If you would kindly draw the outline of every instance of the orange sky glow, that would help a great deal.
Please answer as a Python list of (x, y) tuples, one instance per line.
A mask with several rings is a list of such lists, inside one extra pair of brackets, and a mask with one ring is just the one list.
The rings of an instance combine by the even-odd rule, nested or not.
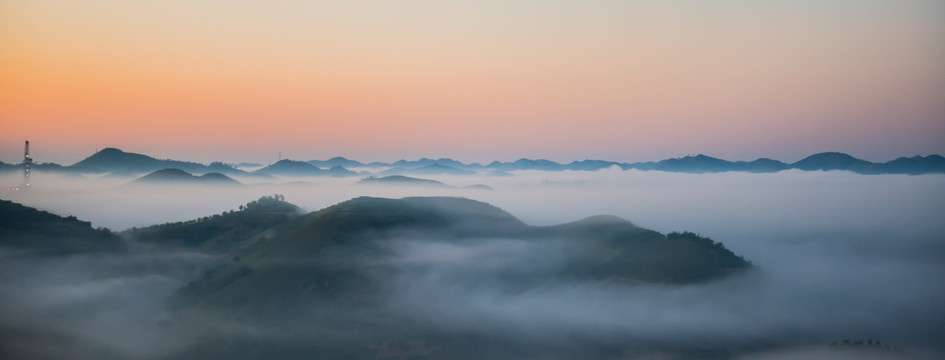
[(652, 2), (640, 1), (387, 1), (301, 2), (163, 1), (159, 2), (9, 0), (0, 2), (0, 161), (17, 162), (24, 139), (33, 142), (34, 159), (69, 164), (107, 146), (158, 157), (197, 161), (269, 161), (279, 154), (302, 161), (341, 155), (365, 161), (447, 156), (466, 161), (512, 160), (522, 157), (542, 157), (562, 161), (597, 158), (619, 161), (643, 161), (700, 153), (736, 160), (770, 157), (792, 162), (819, 151), (843, 151), (868, 160), (885, 161), (895, 157), (945, 152), (945, 2), (930, 0)]

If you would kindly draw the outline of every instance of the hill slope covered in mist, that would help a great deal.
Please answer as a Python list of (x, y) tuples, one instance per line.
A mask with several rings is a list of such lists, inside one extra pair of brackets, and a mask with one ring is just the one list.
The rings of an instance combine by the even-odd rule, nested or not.
[[(495, 291), (519, 294), (575, 281), (631, 286), (650, 284), (688, 284), (708, 281), (750, 267), (749, 263), (714, 241), (689, 233), (663, 235), (614, 216), (599, 216), (556, 226), (530, 226), (490, 204), (462, 198), (420, 197), (397, 199), (358, 197), (303, 216), (293, 217), (243, 243), (250, 246), (178, 291), (167, 302), (178, 314), (209, 313), (224, 319), (239, 319), (287, 333), (300, 328), (305, 339), (272, 341), (255, 337), (241, 338), (225, 334), (211, 336), (185, 353), (183, 358), (242, 357), (249, 353), (280, 357), (306, 356), (315, 353), (342, 358), (374, 358), (407, 353), (418, 358), (467, 358), (480, 342), (500, 344), (489, 351), (503, 352), (523, 346), (531, 352), (548, 352), (524, 343), (507, 343), (500, 335), (474, 335), (466, 333), (440, 333), (430, 319), (430, 309), (450, 309), (455, 297), (469, 292), (487, 295)], [(318, 324), (314, 338), (312, 324)]]
[[(238, 260), (210, 272), (181, 291), (174, 299), (178, 305), (197, 305), (248, 310), (257, 306), (281, 308), (283, 299), (321, 298), (330, 292), (351, 294), (367, 290), (366, 285), (372, 283), (370, 272), (382, 272), (384, 261), (375, 260), (392, 255), (390, 248), (405, 239), (447, 244), (474, 242), (478, 239), (505, 239), (520, 241), (556, 252), (567, 247), (569, 256), (559, 268), (542, 276), (590, 277), (640, 283), (688, 283), (708, 280), (749, 266), (747, 262), (719, 244), (690, 233), (666, 236), (615, 217), (598, 217), (558, 226), (540, 227), (526, 225), (510, 214), (488, 204), (461, 198), (417, 198), (391, 199), (360, 197), (285, 222), (257, 236), (253, 248), (239, 256)], [(332, 292), (318, 284), (332, 282)]]
[(114, 253), (126, 251), (126, 247), (119, 237), (107, 229), (94, 229), (89, 222), (82, 221), (73, 216), (63, 217), (6, 200), (0, 200), (0, 248), (5, 248), (28, 255), (68, 255), (82, 253)]

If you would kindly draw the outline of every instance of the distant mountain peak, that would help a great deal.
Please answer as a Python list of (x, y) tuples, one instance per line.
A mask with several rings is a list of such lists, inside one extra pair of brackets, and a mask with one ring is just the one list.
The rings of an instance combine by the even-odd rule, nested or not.
[(141, 173), (154, 171), (167, 168), (175, 168), (192, 172), (202, 172), (207, 170), (207, 166), (198, 163), (173, 160), (163, 160), (154, 158), (146, 155), (128, 152), (113, 147), (109, 147), (99, 151), (92, 155), (66, 168), (70, 170), (101, 172)]
[(152, 172), (130, 183), (135, 185), (142, 184), (196, 184), (219, 185), (242, 185), (239, 182), (223, 174), (214, 172), (208, 173), (201, 176), (196, 176), (180, 169), (173, 168), (169, 168)]
[(447, 187), (449, 186), (439, 181), (434, 180), (417, 178), (400, 175), (391, 175), (389, 176), (379, 177), (373, 176), (361, 179), (358, 184), (373, 184), (386, 185), (419, 186), (442, 187)]
[(117, 148), (109, 147), (107, 147), (97, 152), (96, 154), (100, 154), (119, 153), (123, 153), (125, 152)]
[(840, 152), (822, 152), (820, 153), (816, 153), (809, 156), (804, 159), (820, 159), (834, 157), (849, 159), (856, 159), (856, 158), (848, 154)]
[(611, 215), (595, 215), (579, 220), (574, 223), (589, 224), (632, 224), (630, 221), (617, 216)]
[(879, 173), (878, 164), (856, 158), (848, 154), (837, 152), (823, 152), (811, 155), (793, 164), (792, 167), (803, 170), (811, 171), (812, 170), (846, 170), (864, 173)]

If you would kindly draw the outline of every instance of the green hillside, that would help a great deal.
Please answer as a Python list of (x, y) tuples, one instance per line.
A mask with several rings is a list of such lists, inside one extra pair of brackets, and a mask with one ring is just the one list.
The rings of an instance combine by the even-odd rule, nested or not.
[[(465, 334), (440, 334), (422, 321), (391, 308), (389, 300), (408, 291), (431, 272), (448, 277), (444, 286), (459, 281), (468, 286), (498, 287), (514, 294), (551, 284), (577, 280), (635, 286), (652, 283), (681, 284), (707, 281), (751, 266), (717, 242), (691, 233), (660, 234), (614, 216), (597, 216), (562, 225), (541, 227), (529, 226), (503, 210), (485, 203), (461, 198), (425, 197), (394, 199), (359, 197), (321, 210), (287, 220), (241, 243), (247, 246), (225, 264), (212, 269), (168, 298), (168, 305), (178, 313), (204, 312), (281, 331), (297, 328), (326, 333), (313, 339), (273, 340), (217, 334), (179, 355), (185, 358), (304, 358), (317, 354), (335, 358), (379, 358), (404, 356), (425, 359), (470, 357), (480, 341), (498, 346), (493, 351), (501, 352), (523, 346), (526, 352), (555, 352), (514, 343), (503, 344), (502, 336), (482, 338)], [(415, 241), (435, 247), (442, 245), (464, 248), (480, 243), (525, 245), (532, 253), (521, 258), (523, 271), (501, 270), (497, 273), (469, 264), (453, 267), (448, 261), (440, 265), (398, 262), (398, 245)], [(528, 261), (540, 261), (545, 256), (559, 259), (555, 266), (534, 266)], [(330, 340), (344, 334), (358, 334), (352, 338)]]
[(67, 255), (83, 253), (118, 253), (126, 250), (125, 244), (114, 234), (107, 229), (94, 229), (89, 222), (82, 221), (73, 216), (63, 217), (6, 200), (0, 200), (0, 247), (28, 255)]
[[(203, 306), (251, 312), (263, 308), (282, 308), (289, 302), (324, 298), (329, 292), (343, 297), (373, 291), (375, 274), (388, 272), (383, 266), (372, 263), (371, 259), (384, 255), (383, 242), (408, 234), (410, 238), (432, 239), (443, 242), (472, 241), (478, 238), (508, 238), (544, 244), (551, 240), (566, 240), (573, 256), (568, 266), (549, 276), (577, 276), (645, 283), (686, 283), (708, 280), (749, 266), (747, 262), (713, 241), (690, 233), (663, 235), (615, 217), (595, 217), (568, 224), (546, 227), (528, 226), (508, 213), (488, 204), (467, 199), (442, 197), (391, 199), (361, 197), (292, 219), (258, 235), (249, 241), (256, 245), (239, 255), (237, 260), (209, 272), (180, 291), (171, 302), (177, 306)], [(332, 283), (330, 291), (319, 284)]]
[[(501, 335), (481, 337), (468, 334), (441, 334), (422, 320), (391, 307), (390, 300), (409, 292), (432, 273), (444, 276), (444, 287), (459, 281), (463, 286), (500, 288), (513, 294), (574, 280), (635, 286), (652, 283), (681, 284), (707, 281), (751, 266), (719, 243), (692, 233), (661, 234), (613, 216), (597, 216), (562, 225), (539, 227), (526, 225), (507, 212), (486, 203), (460, 198), (438, 197), (418, 197), (398, 199), (359, 197), (304, 215), (293, 217), (240, 243), (244, 245), (227, 263), (207, 271), (203, 276), (177, 291), (167, 302), (177, 314), (208, 313), (280, 332), (298, 329), (321, 334), (313, 338), (275, 339), (213, 334), (178, 356), (182, 358), (305, 358), (318, 354), (331, 358), (469, 358), (481, 342), (492, 344), (494, 354), (516, 348), (531, 353), (555, 353), (554, 349), (536, 349), (520, 343), (505, 343)], [(475, 248), (476, 243), (511, 244), (535, 254), (513, 253), (512, 257), (522, 255), (521, 272), (513, 269), (488, 272), (489, 257), (483, 258), (483, 269), (476, 264), (424, 263), (403, 262), (397, 246), (413, 242), (445, 248)], [(545, 257), (558, 259), (553, 266), (534, 266), (530, 261), (541, 261)], [(440, 292), (435, 284), (430, 291)], [(504, 256), (501, 250), (493, 256)]]
[(161, 245), (183, 247), (193, 247), (211, 251), (228, 251), (236, 249), (245, 241), (292, 218), (301, 214), (302, 210), (296, 206), (284, 201), (281, 195), (265, 196), (240, 207), (238, 211), (232, 211), (188, 221), (163, 224), (128, 230), (124, 233), (142, 241)]

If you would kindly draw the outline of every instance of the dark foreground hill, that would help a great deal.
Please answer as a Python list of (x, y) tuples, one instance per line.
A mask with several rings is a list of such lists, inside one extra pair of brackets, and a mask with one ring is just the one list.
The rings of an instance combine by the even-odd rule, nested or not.
[[(600, 216), (557, 226), (539, 227), (526, 225), (510, 214), (489, 204), (466, 199), (441, 197), (392, 199), (360, 197), (308, 214), (291, 218), (243, 243), (248, 246), (227, 263), (211, 270), (170, 297), (167, 304), (179, 314), (211, 314), (215, 317), (246, 322), (285, 334), (301, 328), (305, 335), (291, 339), (236, 338), (224, 333), (192, 348), (184, 357), (245, 357), (248, 352), (263, 357), (295, 358), (315, 354), (329, 358), (383, 358), (399, 354), (413, 358), (476, 357), (488, 354), (471, 355), (478, 341), (494, 344), (503, 340), (479, 335), (440, 333), (421, 316), (402, 310), (419, 301), (450, 307), (439, 294), (467, 286), (503, 289), (514, 294), (565, 281), (607, 282), (624, 286), (652, 284), (688, 284), (712, 280), (751, 266), (744, 260), (714, 241), (690, 233), (663, 235), (615, 217)], [(470, 254), (486, 255), (480, 260), (470, 262), (463, 254)]]
[(67, 255), (83, 253), (118, 253), (126, 250), (125, 245), (118, 236), (106, 229), (94, 229), (89, 222), (82, 221), (73, 216), (63, 217), (6, 200), (0, 200), (0, 247), (25, 255)]

